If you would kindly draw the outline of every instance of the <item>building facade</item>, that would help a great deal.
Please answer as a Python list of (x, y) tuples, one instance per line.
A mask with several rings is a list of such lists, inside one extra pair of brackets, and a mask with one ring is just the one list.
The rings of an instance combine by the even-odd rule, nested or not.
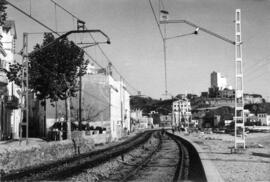
[(14, 58), (15, 50), (15, 42), (17, 38), (15, 24), (15, 22), (11, 20), (7, 20), (0, 28), (1, 48), (0, 55), (0, 139), (2, 140), (14, 138), (12, 139), (19, 139), (19, 125), (21, 118), (21, 110), (19, 109), (20, 89), (14, 82), (9, 82), (6, 73), (9, 69), (9, 64), (14, 64), (15, 62)]
[(114, 80), (110, 75), (108, 78), (109, 79), (110, 91), (110, 114), (111, 130), (112, 138), (121, 138), (123, 130), (130, 131), (131, 126), (130, 121), (130, 95), (127, 90), (122, 80), (118, 81)]
[(269, 115), (266, 113), (258, 113), (257, 116), (258, 120), (260, 121), (263, 126), (269, 126), (270, 124), (270, 115)]
[(248, 104), (261, 103), (263, 102), (263, 97), (261, 95), (255, 94), (244, 94), (244, 100), (245, 104)]
[(218, 96), (221, 98), (234, 98), (235, 96), (235, 90), (226, 88), (222, 90), (221, 89), (218, 93)]
[(131, 110), (130, 115), (131, 119), (132, 119), (136, 121), (138, 121), (142, 119), (143, 117), (143, 111), (140, 109), (133, 109), (135, 110)]
[[(93, 74), (87, 74), (82, 77), (82, 108), (81, 112), (82, 122), (92, 127), (94, 123), (98, 123), (101, 125), (97, 127), (106, 128), (106, 133), (111, 136), (112, 139), (117, 139), (122, 137), (125, 133), (130, 131), (130, 101), (129, 99), (130, 95), (126, 88), (125, 84), (121, 81), (117, 81), (110, 76), (103, 73), (97, 73)], [(47, 133), (52, 130), (53, 125), (57, 122), (61, 122), (61, 118), (65, 121), (66, 112), (65, 101), (60, 100), (54, 103), (52, 103), (48, 100), (45, 107), (45, 124), (41, 123), (38, 125), (45, 128), (39, 130), (44, 131)], [(79, 111), (79, 94), (75, 97), (71, 98), (71, 122), (76, 125), (78, 125)], [(40, 121), (43, 121), (43, 115), (39, 114), (41, 115)]]
[(226, 88), (227, 86), (227, 80), (225, 76), (221, 75), (221, 73), (213, 71), (214, 72), (212, 72), (210, 77), (212, 78), (210, 80), (211, 84), (211, 88), (219, 88), (219, 90), (222, 90)]
[(162, 115), (161, 113), (160, 118), (160, 127), (167, 127), (171, 126), (172, 120), (172, 114), (170, 113), (167, 115)]
[(172, 107), (173, 111), (172, 112), (172, 125), (175, 126), (180, 126), (184, 125), (184, 126), (189, 124), (191, 120), (191, 105), (189, 100), (187, 99), (180, 99), (175, 101), (174, 100)]

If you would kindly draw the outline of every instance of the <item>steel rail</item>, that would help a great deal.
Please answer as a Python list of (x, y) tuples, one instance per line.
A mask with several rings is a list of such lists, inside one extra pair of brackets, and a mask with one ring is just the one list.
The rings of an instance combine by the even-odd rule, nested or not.
[(174, 138), (180, 142), (184, 147), (185, 153), (186, 153), (184, 157), (185, 158), (184, 163), (182, 170), (183, 171), (181, 175), (182, 179), (180, 177), (180, 175), (178, 180), (183, 180), (198, 181), (206, 182), (207, 180), (204, 168), (202, 165), (202, 162), (198, 152), (190, 142), (180, 136), (171, 134), (170, 133), (168, 134), (174, 137)]
[(179, 158), (180, 156), (176, 170), (174, 175), (173, 182), (176, 182), (183, 179), (186, 180), (188, 179), (188, 174), (189, 160), (189, 156), (188, 152), (186, 148), (178, 138), (174, 135), (167, 132), (166, 134), (172, 138), (177, 144), (179, 149)]
[[(180, 140), (173, 135), (167, 132), (165, 133), (177, 144), (179, 151), (179, 159), (176, 168), (174, 176), (172, 181), (175, 182), (176, 182), (182, 179), (187, 180), (188, 178), (188, 173), (189, 159), (189, 155), (187, 150)], [(119, 181), (121, 182), (125, 182), (132, 177), (141, 169), (149, 163), (152, 159), (153, 155), (157, 153), (161, 148), (161, 146), (162, 142), (159, 142), (159, 143), (155, 150), (150, 153), (140, 164), (135, 165), (136, 167), (131, 170), (133, 171), (130, 172)], [(160, 141), (162, 141), (161, 139), (161, 135), (160, 137)]]
[(161, 135), (159, 133), (159, 142), (156, 148), (146, 157), (145, 156), (145, 160), (141, 161), (143, 162), (138, 165), (136, 165), (136, 167), (129, 173), (120, 180), (120, 182), (125, 182), (133, 176), (142, 168), (150, 162), (154, 154), (155, 154), (160, 150), (162, 143)]
[[(38, 166), (31, 167), (16, 171), (7, 174), (3, 174), (0, 178), (0, 181), (17, 180), (26, 180), (30, 178), (35, 178), (34, 181), (38, 179), (32, 176), (40, 176), (38, 180), (55, 179), (62, 179), (69, 176), (80, 172), (84, 169), (91, 167), (100, 163), (100, 161), (105, 161), (110, 159), (110, 158), (118, 156), (133, 149), (133, 148), (146, 142), (150, 137), (154, 131), (147, 131), (135, 136), (123, 142), (107, 148), (89, 152), (68, 158), (46, 164), (42, 164)], [(62, 167), (64, 168), (57, 172), (57, 168), (61, 168)], [(41, 175), (48, 172), (48, 175), (43, 176)], [(37, 174), (42, 174), (40, 175)]]

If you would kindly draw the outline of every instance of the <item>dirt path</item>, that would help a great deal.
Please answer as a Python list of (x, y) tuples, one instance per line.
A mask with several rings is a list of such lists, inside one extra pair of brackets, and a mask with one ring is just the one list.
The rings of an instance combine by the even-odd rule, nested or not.
[[(247, 149), (242, 153), (235, 154), (231, 154), (229, 147), (234, 146), (234, 137), (230, 135), (224, 134), (210, 134), (202, 136), (197, 134), (192, 134), (189, 136), (184, 136), (190, 139), (201, 147), (208, 156), (208, 160), (210, 160), (214, 163), (221, 175), (225, 182), (246, 182), (265, 181), (270, 182), (270, 133), (254, 133), (252, 134), (248, 134), (247, 139)], [(260, 144), (264, 147), (260, 149), (258, 144)]]

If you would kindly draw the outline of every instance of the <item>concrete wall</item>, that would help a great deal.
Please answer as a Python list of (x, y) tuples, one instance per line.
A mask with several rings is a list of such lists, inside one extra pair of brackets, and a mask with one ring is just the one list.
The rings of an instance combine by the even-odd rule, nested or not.
[(130, 95), (127, 90), (122, 80), (118, 81), (116, 81), (111, 77), (109, 77), (110, 91), (110, 100), (111, 106), (110, 110), (111, 118), (110, 116), (111, 122), (111, 127), (112, 137), (113, 139), (120, 138), (122, 137), (125, 131), (130, 131), (131, 127), (130, 122)]
[(119, 82), (115, 81), (112, 77), (109, 77), (110, 91), (110, 101), (111, 105), (110, 110), (110, 116), (111, 126), (112, 138), (119, 138), (119, 127), (121, 127), (123, 126), (123, 122), (121, 120), (121, 106), (122, 108), (120, 97), (120, 86)]
[(93, 140), (95, 144), (103, 144), (107, 143), (111, 141), (111, 135), (109, 134), (97, 134), (93, 135), (86, 135), (85, 138), (87, 139), (91, 139)]
[[(110, 118), (110, 94), (107, 75), (99, 74), (97, 75), (85, 75), (82, 79), (82, 121), (108, 121)], [(52, 104), (55, 106), (52, 106), (48, 99), (46, 107), (46, 119), (55, 119), (57, 115), (58, 119), (65, 116), (66, 112), (65, 107), (65, 101), (60, 100)], [(71, 121), (78, 121), (79, 101), (79, 93), (77, 93), (77, 96), (71, 99)]]
[[(107, 131), (110, 131), (113, 139), (122, 137), (123, 130), (130, 131), (130, 101), (129, 99), (130, 95), (126, 89), (122, 81), (116, 81), (110, 76), (102, 74), (97, 74), (93, 75), (87, 74), (82, 79), (82, 122), (89, 122), (90, 126), (94, 122), (101, 122), (100, 124), (99, 126), (103, 127), (102, 122), (110, 122), (110, 126), (106, 125)], [(46, 108), (46, 129), (48, 133), (53, 124), (66, 116), (65, 101), (60, 100), (55, 103), (51, 103), (47, 99)], [(76, 122), (78, 121), (79, 105), (79, 99), (77, 93), (77, 97), (71, 99), (71, 121)]]

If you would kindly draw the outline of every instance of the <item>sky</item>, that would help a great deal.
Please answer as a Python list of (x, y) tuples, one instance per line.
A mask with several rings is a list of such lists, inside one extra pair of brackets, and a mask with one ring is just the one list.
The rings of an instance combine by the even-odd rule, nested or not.
[[(150, 96), (154, 98), (161, 98), (165, 92), (164, 73), (163, 46), (161, 37), (148, 0), (54, 0), (85, 22), (88, 29), (99, 29), (106, 33), (111, 39), (111, 45), (100, 45), (113, 64), (129, 84), (144, 95)], [(242, 15), (242, 29), (244, 76), (244, 92), (260, 94), (270, 101), (270, 61), (270, 0), (163, 0), (164, 7), (170, 14), (169, 19), (185, 19), (230, 39), (234, 41), (234, 11), (240, 7)], [(207, 91), (210, 86), (210, 75), (212, 71), (220, 72), (228, 79), (228, 83), (234, 87), (235, 83), (235, 67), (234, 62), (235, 50), (234, 46), (200, 31), (199, 34), (173, 39), (167, 41), (167, 70), (168, 90), (169, 94), (174, 96), (181, 93), (190, 93), (199, 94), (203, 91)], [(55, 30), (62, 32), (76, 29), (76, 23), (72, 17), (54, 5), (50, 0), (8, 0), (12, 3), (27, 12), (40, 21)], [(22, 38), (23, 32), (43, 32), (47, 30), (13, 8), (8, 6), (8, 18), (16, 21), (17, 38), (16, 49), (18, 52), (22, 47)], [(167, 36), (173, 36), (193, 32), (195, 29), (184, 24), (169, 24), (167, 28)], [(92, 47), (85, 50), (100, 64), (105, 67), (107, 63), (106, 59), (101, 53), (97, 47)], [(42, 34), (30, 34), (29, 39), (29, 49), (42, 40)], [(77, 35), (70, 38), (76, 41), (92, 41), (85, 35)], [(159, 0), (151, 0), (157, 14), (159, 7)], [(100, 36), (96, 36), (96, 40), (105, 40)]]

